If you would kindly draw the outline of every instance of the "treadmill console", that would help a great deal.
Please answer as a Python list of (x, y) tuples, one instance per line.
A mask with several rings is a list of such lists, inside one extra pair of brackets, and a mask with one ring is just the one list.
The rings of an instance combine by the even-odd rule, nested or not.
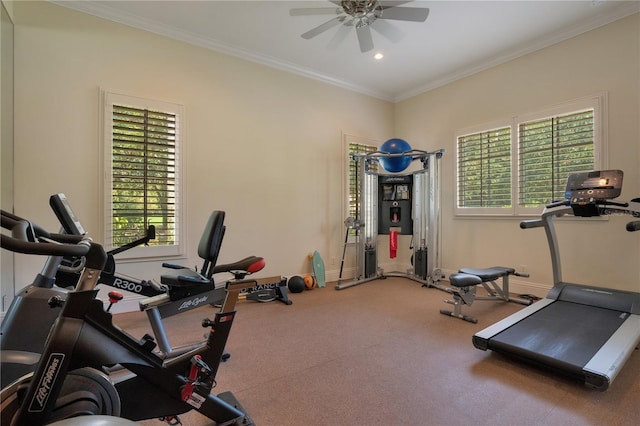
[(623, 174), (622, 170), (607, 170), (603, 171), (596, 171), (571, 174), (568, 178), (565, 193), (566, 198), (570, 200), (572, 204), (577, 203), (592, 203), (601, 200), (613, 199), (619, 196), (621, 193)]
[(583, 172), (571, 174), (567, 179), (567, 183), (565, 193), (565, 197), (570, 203), (576, 216), (597, 216), (601, 214), (596, 206), (597, 203), (616, 198), (621, 194), (623, 175), (622, 170), (604, 170), (600, 171)]

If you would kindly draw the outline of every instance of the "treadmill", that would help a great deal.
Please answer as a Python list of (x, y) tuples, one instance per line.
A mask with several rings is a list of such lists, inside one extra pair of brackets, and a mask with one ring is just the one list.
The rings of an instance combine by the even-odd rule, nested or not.
[(473, 336), (473, 343), (476, 348), (501, 353), (576, 379), (588, 386), (605, 391), (615, 378), (640, 341), (640, 293), (564, 282), (562, 278), (559, 252), (553, 219), (564, 216), (588, 217), (626, 214), (634, 216), (635, 220), (627, 224), (628, 232), (640, 230), (640, 197), (625, 203), (609, 201), (620, 196), (623, 174), (619, 169), (571, 174), (568, 178), (564, 200), (548, 204), (539, 219), (520, 222), (523, 229), (541, 227), (545, 229), (551, 256), (554, 284), (548, 295), (543, 299), (480, 331)]

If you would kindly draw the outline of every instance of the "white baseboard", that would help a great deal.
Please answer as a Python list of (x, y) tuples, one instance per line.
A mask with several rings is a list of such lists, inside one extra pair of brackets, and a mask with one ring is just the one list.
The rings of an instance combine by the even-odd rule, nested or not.
[[(512, 277), (509, 281), (510, 288), (510, 292), (514, 294), (527, 294), (542, 298), (545, 297), (552, 287), (547, 284), (538, 283), (527, 280), (524, 278)], [(328, 282), (337, 281), (339, 278), (339, 270), (326, 270), (326, 278)], [(354, 278), (355, 274), (355, 268), (348, 268), (343, 271), (342, 277), (342, 281), (348, 281)], [(450, 275), (457, 272), (457, 270), (442, 269), (442, 273), (445, 277), (444, 280), (447, 281)]]
[[(509, 280), (510, 286), (510, 292), (514, 294), (528, 294), (544, 298), (551, 288), (548, 284), (543, 284), (530, 281), (523, 278), (513, 277)], [(123, 300), (116, 304), (110, 309), (113, 314), (121, 313), (139, 311), (139, 303), (146, 297), (130, 293), (128, 293)], [(339, 269), (325, 270), (326, 282), (337, 282), (340, 278), (340, 273)], [(355, 278), (355, 268), (345, 268), (342, 273), (342, 282), (347, 282)], [(445, 285), (450, 275), (457, 272), (457, 270), (442, 269), (442, 274), (444, 275)], [(105, 296), (105, 305), (109, 306)], [(291, 276), (298, 274), (292, 274)]]

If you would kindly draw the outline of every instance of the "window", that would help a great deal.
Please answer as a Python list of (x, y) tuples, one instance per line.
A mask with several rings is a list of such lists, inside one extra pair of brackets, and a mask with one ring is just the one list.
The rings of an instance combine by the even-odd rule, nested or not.
[(503, 127), (492, 130), (465, 135), (458, 138), (458, 205), (468, 208), (488, 208), (492, 207), (511, 208), (511, 127)]
[(508, 121), (457, 133), (456, 215), (516, 215), (539, 214), (547, 202), (563, 198), (567, 175), (575, 172), (592, 170), (604, 167), (604, 136), (606, 98), (604, 94), (572, 102), (539, 112), (518, 116)]
[[(346, 162), (347, 166), (346, 181), (346, 216), (356, 219), (362, 219), (357, 217), (359, 203), (360, 201), (360, 185), (358, 173), (358, 163), (352, 159), (354, 154), (365, 154), (377, 151), (379, 143), (375, 141), (357, 137), (345, 135), (344, 140), (346, 151)], [(377, 163), (372, 164), (373, 171), (377, 171)], [(350, 235), (355, 235), (355, 231), (351, 228)]]
[(122, 257), (138, 257), (169, 256), (182, 254), (181, 246), (180, 205), (180, 147), (182, 136), (183, 106), (104, 92), (105, 164), (105, 242), (107, 247), (118, 247), (142, 237), (150, 224), (156, 227), (156, 238), (149, 243), (149, 247), (139, 247), (122, 253)]
[(592, 108), (583, 111), (521, 123), (518, 129), (519, 151), (519, 195), (518, 206), (523, 207), (536, 207), (549, 201), (563, 199), (567, 175), (572, 173), (594, 169), (594, 112)]

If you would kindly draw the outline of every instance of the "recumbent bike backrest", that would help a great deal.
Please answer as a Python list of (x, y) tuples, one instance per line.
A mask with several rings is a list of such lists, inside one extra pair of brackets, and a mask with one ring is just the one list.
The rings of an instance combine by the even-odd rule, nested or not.
[(220, 250), (225, 231), (224, 220), (225, 216), (225, 212), (215, 210), (210, 216), (205, 227), (199, 243), (197, 253), (204, 261), (201, 271), (201, 274), (211, 279), (213, 272), (213, 268), (216, 264)]

